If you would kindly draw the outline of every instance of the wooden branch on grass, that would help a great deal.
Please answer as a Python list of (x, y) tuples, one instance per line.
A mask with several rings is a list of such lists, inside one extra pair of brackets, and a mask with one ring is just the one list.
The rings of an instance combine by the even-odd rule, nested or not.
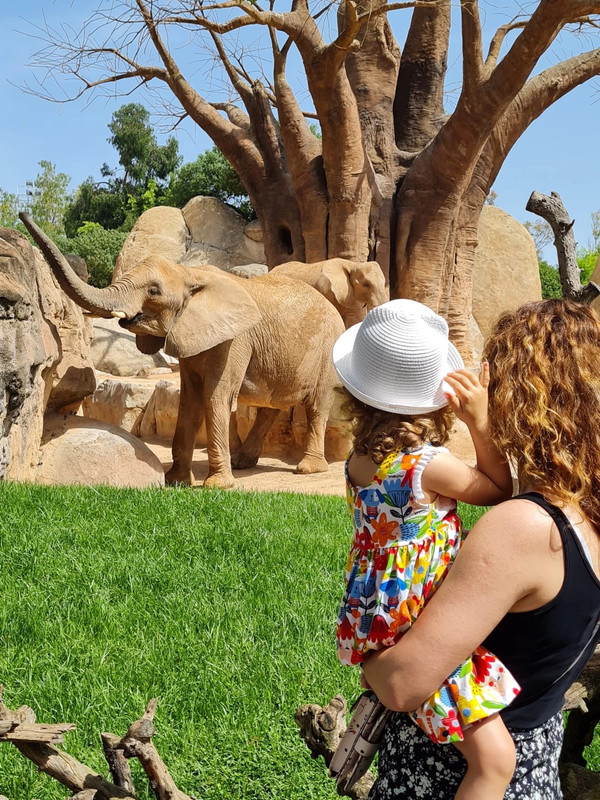
[(549, 197), (535, 191), (531, 195), (525, 209), (536, 214), (546, 220), (553, 229), (558, 258), (558, 268), (564, 297), (587, 304), (591, 303), (600, 293), (600, 286), (593, 282), (582, 285), (580, 278), (580, 272), (577, 263), (577, 248), (573, 230), (574, 220), (570, 220), (567, 212), (558, 193), (552, 192)]
[(123, 738), (110, 733), (101, 734), (104, 752), (114, 783), (108, 781), (88, 767), (54, 745), (63, 741), (63, 734), (75, 728), (73, 724), (40, 724), (35, 722), (35, 713), (25, 705), (15, 711), (9, 709), (2, 703), (0, 686), (0, 741), (9, 742), (41, 770), (73, 792), (71, 800), (137, 800), (137, 793), (127, 759), (137, 758), (142, 765), (157, 800), (192, 800), (188, 795), (179, 790), (152, 742), (155, 731), (153, 720), (157, 705), (156, 699), (150, 701), (143, 716), (132, 724)]

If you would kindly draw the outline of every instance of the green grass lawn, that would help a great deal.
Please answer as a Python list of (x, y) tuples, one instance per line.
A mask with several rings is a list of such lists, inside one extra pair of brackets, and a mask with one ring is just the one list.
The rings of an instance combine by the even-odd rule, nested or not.
[[(241, 799), (308, 800), (338, 797), (321, 761), (312, 761), (293, 721), (295, 708), (306, 702), (326, 703), (337, 691), (352, 699), (359, 691), (357, 670), (339, 667), (335, 655), (334, 624), (343, 583), (343, 569), (351, 532), (344, 499), (335, 497), (168, 489), (144, 491), (84, 488), (50, 488), (0, 484), (0, 551), (2, 555), (2, 602), (0, 606), (0, 677), (7, 706), (32, 705), (40, 722), (76, 722), (77, 730), (66, 737), (65, 750), (106, 775), (99, 736), (101, 730), (123, 735), (131, 722), (142, 715), (148, 699), (158, 697), (156, 744), (181, 790), (205, 800)], [(13, 800), (60, 800), (68, 791), (40, 773), (9, 744), (0, 744), (0, 792)], [(468, 527), (479, 511), (462, 510)]]

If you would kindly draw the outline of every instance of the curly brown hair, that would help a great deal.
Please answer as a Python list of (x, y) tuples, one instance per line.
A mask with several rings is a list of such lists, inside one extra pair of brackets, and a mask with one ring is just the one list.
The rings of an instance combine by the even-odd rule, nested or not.
[(537, 490), (564, 504), (575, 504), (600, 533), (600, 317), (587, 306), (566, 300), (547, 300), (526, 304), (514, 312), (506, 313), (498, 320), (485, 347), (483, 357), (490, 363), (489, 407), (490, 431), (497, 446), (516, 465), (521, 486)]
[(377, 409), (361, 402), (345, 389), (340, 388), (343, 398), (341, 410), (352, 421), (353, 448), (356, 455), (370, 455), (375, 464), (380, 464), (388, 454), (394, 451), (413, 449), (427, 442), (435, 446), (442, 446), (448, 441), (450, 430), (454, 422), (454, 415), (448, 406), (429, 413), (416, 416), (401, 415)]

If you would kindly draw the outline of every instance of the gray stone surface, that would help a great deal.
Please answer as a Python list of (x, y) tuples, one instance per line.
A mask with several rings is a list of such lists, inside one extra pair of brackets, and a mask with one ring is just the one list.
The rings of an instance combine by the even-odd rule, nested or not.
[(94, 319), (93, 323), (94, 333), (91, 352), (94, 365), (97, 370), (119, 376), (133, 376), (148, 374), (158, 368), (169, 368), (169, 364), (177, 360), (166, 357), (161, 351), (152, 355), (147, 355), (140, 352), (136, 346), (135, 335), (119, 326), (117, 319)]

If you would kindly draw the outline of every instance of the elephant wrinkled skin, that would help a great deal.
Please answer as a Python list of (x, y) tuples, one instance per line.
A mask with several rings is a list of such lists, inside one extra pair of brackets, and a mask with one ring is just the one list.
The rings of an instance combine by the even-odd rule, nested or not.
[(363, 320), (369, 310), (389, 300), (384, 274), (376, 261), (356, 262), (341, 258), (334, 258), (308, 264), (301, 262), (288, 262), (277, 266), (270, 270), (269, 275), (276, 277), (286, 276), (302, 280), (315, 288), (334, 305), (339, 312), (347, 329)]
[(230, 418), (238, 402), (260, 407), (254, 425), (242, 444), (233, 431), (231, 439), (236, 451), (232, 466), (244, 469), (256, 465), (264, 439), (279, 411), (303, 402), (307, 418), (307, 435), (304, 455), (296, 470), (302, 474), (327, 470), (324, 454), (325, 427), (337, 380), (330, 357), (333, 344), (344, 328), (340, 315), (326, 299), (312, 287), (295, 279), (267, 275), (249, 280), (232, 276), (212, 266), (187, 268), (158, 256), (150, 256), (103, 290), (89, 285), (79, 278), (56, 247), (25, 213), (20, 215), (48, 261), (62, 289), (76, 302), (96, 316), (119, 318), (121, 326), (135, 333), (138, 349), (151, 354), (164, 347), (166, 353), (180, 358), (181, 388), (178, 418), (172, 447), (173, 465), (166, 477), (168, 482), (194, 483), (191, 468), (196, 436), (205, 416), (206, 420), (209, 473), (204, 485), (227, 487), (234, 485), (230, 455)]

